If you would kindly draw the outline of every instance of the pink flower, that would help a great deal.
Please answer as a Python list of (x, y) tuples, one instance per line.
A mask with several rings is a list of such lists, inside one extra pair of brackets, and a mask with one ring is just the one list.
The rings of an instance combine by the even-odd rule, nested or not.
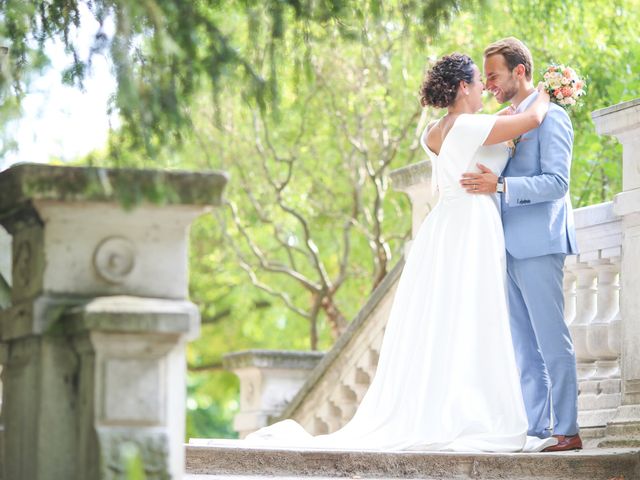
[(569, 87), (563, 87), (561, 90), (562, 95), (565, 97), (571, 97), (573, 93), (572, 89)]

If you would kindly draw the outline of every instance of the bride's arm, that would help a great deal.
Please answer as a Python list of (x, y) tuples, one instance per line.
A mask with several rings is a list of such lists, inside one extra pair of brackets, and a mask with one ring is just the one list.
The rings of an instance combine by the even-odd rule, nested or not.
[(483, 145), (490, 145), (500, 143), (511, 140), (531, 130), (540, 126), (548, 110), (550, 100), (549, 96), (540, 83), (538, 87), (538, 95), (534, 102), (522, 113), (510, 115), (500, 115), (497, 117), (493, 127)]
[(495, 113), (495, 115), (499, 116), (508, 115), (514, 115), (515, 113), (515, 108), (511, 105)]

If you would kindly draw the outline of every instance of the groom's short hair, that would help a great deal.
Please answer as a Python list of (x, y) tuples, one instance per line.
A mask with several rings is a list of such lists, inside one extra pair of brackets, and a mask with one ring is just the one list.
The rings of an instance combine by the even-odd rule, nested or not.
[(484, 50), (484, 58), (494, 55), (499, 54), (503, 56), (509, 69), (512, 70), (521, 64), (525, 67), (525, 76), (527, 80), (532, 80), (533, 60), (531, 53), (524, 43), (514, 37), (508, 37), (492, 43)]

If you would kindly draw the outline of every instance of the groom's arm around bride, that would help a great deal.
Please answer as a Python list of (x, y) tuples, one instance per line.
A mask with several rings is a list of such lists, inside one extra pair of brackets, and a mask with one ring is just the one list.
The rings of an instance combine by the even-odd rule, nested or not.
[[(577, 253), (572, 210), (569, 194), (569, 184), (573, 139), (573, 131), (569, 115), (560, 107), (552, 103), (542, 124), (514, 141), (515, 149), (499, 180), (486, 173), (474, 174), (483, 181), (502, 183), (501, 204), (506, 249), (511, 329), (529, 423), (529, 434), (543, 438), (553, 434), (560, 442), (553, 450), (581, 448), (577, 420), (577, 381), (575, 355), (571, 338), (564, 320), (563, 272), (565, 255)], [(527, 47), (516, 38), (507, 38), (489, 45), (485, 51), (484, 72), (487, 79), (486, 87), (502, 103), (510, 101), (516, 112), (523, 111), (535, 99), (536, 93), (532, 83), (533, 59)]]

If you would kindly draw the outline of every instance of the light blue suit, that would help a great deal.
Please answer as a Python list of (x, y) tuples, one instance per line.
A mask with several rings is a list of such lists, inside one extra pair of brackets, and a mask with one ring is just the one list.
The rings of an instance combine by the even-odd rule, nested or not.
[[(529, 424), (529, 435), (546, 437), (552, 434), (571, 435), (578, 433), (577, 416), (577, 381), (575, 355), (569, 331), (564, 321), (563, 270), (565, 255), (577, 253), (571, 204), (569, 194), (569, 183), (573, 138), (573, 129), (567, 113), (559, 106), (551, 104), (548, 113), (540, 127), (523, 135), (517, 144), (515, 153), (503, 171), (507, 192), (501, 196), (502, 219), (505, 235), (511, 327)], [(537, 94), (533, 94), (522, 102), (518, 110), (524, 110)]]

